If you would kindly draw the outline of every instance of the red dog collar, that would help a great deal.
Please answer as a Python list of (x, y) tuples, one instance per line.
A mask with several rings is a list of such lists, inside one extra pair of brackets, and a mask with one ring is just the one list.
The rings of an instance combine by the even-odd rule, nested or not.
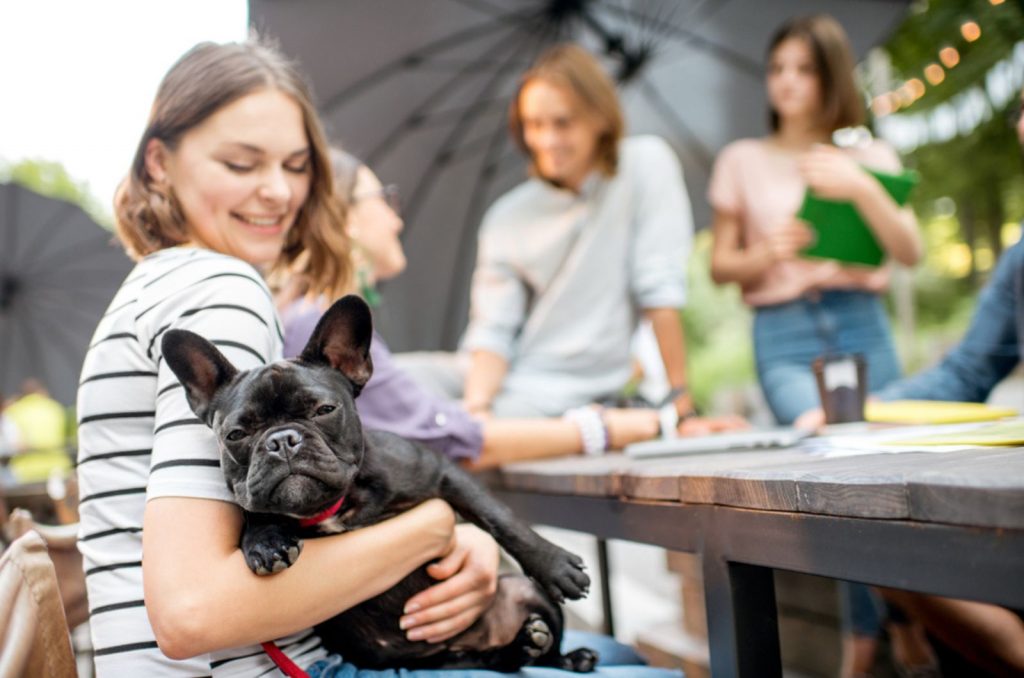
[(325, 510), (309, 518), (304, 518), (299, 520), (301, 526), (306, 527), (315, 525), (325, 521), (335, 515), (340, 509), (346, 497), (342, 496), (331, 506)]

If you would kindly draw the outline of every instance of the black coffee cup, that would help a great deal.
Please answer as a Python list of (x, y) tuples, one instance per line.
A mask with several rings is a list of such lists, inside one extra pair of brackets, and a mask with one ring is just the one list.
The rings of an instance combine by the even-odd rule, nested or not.
[(812, 366), (826, 423), (833, 424), (865, 421), (864, 409), (867, 392), (867, 366), (865, 357), (861, 354), (829, 354), (818, 357), (812, 362)]

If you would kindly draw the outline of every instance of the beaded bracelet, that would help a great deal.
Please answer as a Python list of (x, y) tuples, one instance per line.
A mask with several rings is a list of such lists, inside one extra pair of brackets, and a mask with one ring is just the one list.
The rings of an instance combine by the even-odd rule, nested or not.
[(583, 445), (583, 450), (586, 455), (600, 455), (608, 448), (609, 436), (600, 408), (586, 406), (568, 410), (564, 413), (563, 418), (573, 422), (579, 429)]

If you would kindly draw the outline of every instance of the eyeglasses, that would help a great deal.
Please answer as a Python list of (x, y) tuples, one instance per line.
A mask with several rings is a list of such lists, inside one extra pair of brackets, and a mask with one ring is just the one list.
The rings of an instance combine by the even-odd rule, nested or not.
[(380, 197), (384, 200), (385, 204), (397, 214), (400, 214), (400, 208), (399, 191), (397, 185), (393, 184), (383, 186), (377, 190), (352, 196), (351, 202), (354, 204), (363, 200)]

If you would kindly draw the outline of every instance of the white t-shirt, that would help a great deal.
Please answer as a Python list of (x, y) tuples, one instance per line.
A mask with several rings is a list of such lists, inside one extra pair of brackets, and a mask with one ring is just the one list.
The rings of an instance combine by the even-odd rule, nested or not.
[[(96, 330), (84, 363), (78, 396), (80, 512), (79, 548), (83, 555), (90, 608), (90, 623), (98, 676), (253, 676), (275, 668), (259, 646), (239, 648), (181, 661), (170, 660), (159, 651), (144, 607), (141, 563), (143, 511), (148, 498), (172, 496), (232, 501), (219, 465), (219, 455), (214, 434), (191, 412), (180, 384), (161, 356), (161, 338), (168, 328), (188, 329), (212, 341), (237, 368), (246, 370), (281, 358), (282, 334), (269, 291), (259, 273), (246, 262), (207, 250), (178, 247), (155, 252), (140, 262), (122, 285)], [(293, 661), (303, 667), (326, 655), (318, 637), (309, 630), (275, 642)]]

